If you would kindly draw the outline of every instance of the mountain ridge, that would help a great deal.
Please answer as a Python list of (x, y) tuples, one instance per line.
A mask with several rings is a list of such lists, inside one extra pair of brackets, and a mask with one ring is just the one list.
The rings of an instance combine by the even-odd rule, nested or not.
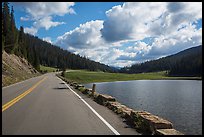
[(160, 58), (156, 60), (147, 61), (143, 63), (137, 64), (135, 64), (130, 67), (125, 67), (120, 70), (120, 72), (125, 73), (140, 73), (149, 72), (164, 71), (168, 71), (170, 76), (201, 76), (202, 74), (202, 45), (200, 45), (198, 46), (189, 48), (174, 54), (164, 57)]

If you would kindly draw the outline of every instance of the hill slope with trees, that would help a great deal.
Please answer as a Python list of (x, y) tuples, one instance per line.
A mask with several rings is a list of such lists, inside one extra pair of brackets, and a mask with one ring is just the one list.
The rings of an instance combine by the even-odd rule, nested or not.
[(151, 72), (164, 71), (168, 71), (168, 75), (171, 76), (202, 76), (202, 45), (199, 46), (190, 48), (180, 52), (176, 54), (165, 57), (155, 60), (153, 60), (138, 64), (135, 64), (130, 67), (126, 67), (121, 69), (120, 71), (124, 73), (136, 73)]
[(42, 40), (35, 36), (29, 34), (25, 34), (24, 31), (23, 27), (21, 26), (19, 31), (16, 27), (14, 15), (14, 10), (12, 5), (11, 12), (10, 11), (9, 2), (3, 2), (2, 7), (2, 51), (5, 51), (10, 54), (14, 54), (18, 56), (26, 59), (35, 69), (39, 71), (40, 69), (40, 64), (46, 66), (52, 67), (56, 67), (62, 69), (67, 69), (65, 68), (74, 69), (86, 69), (92, 71), (100, 71), (115, 72), (116, 70), (108, 66), (98, 62), (93, 61), (85, 57), (82, 57), (78, 55), (76, 55), (66, 50), (64, 50), (57, 46), (53, 45), (52, 44)]

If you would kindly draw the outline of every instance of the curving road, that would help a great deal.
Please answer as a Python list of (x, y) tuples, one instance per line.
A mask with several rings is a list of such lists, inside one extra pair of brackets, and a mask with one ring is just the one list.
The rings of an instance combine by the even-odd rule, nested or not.
[(121, 118), (113, 113), (112, 111), (96, 103), (89, 98), (78, 92), (69, 89), (67, 85), (61, 80), (55, 76), (55, 73), (50, 73), (37, 77), (3, 88), (2, 89), (2, 135), (25, 135), (23, 134), (31, 135), (33, 134), (38, 135), (46, 134), (47, 135), (72, 135), (70, 134), (79, 135), (97, 135), (132, 134), (138, 134), (134, 129), (128, 128), (125, 123), (123, 123)]

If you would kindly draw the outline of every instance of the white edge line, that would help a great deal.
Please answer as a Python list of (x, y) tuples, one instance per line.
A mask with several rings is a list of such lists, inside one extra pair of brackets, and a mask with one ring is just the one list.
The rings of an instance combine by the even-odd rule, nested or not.
[[(66, 84), (66, 81), (65, 84), (77, 97), (81, 100), (91, 109), (94, 114), (96, 114), (96, 116), (100, 117), (98, 118), (102, 120), (102, 123), (103, 121), (105, 125), (107, 125), (112, 132), (117, 135), (120, 135), (107, 121), (94, 110), (85, 100), (74, 91)], [(57, 78), (64, 82), (63, 80), (58, 77)]]

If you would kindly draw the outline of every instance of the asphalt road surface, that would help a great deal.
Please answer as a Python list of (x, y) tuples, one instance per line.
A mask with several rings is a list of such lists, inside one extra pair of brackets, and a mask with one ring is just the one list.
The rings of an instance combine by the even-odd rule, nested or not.
[(91, 99), (77, 91), (70, 90), (70, 87), (61, 80), (53, 73), (49, 73), (47, 74), (33, 78), (27, 80), (4, 88), (2, 88), (2, 134), (5, 135), (44, 135), (42, 134), (49, 135), (113, 135), (124, 134), (139, 135), (134, 129), (128, 127), (122, 120), (122, 119), (107, 108), (98, 104)]

